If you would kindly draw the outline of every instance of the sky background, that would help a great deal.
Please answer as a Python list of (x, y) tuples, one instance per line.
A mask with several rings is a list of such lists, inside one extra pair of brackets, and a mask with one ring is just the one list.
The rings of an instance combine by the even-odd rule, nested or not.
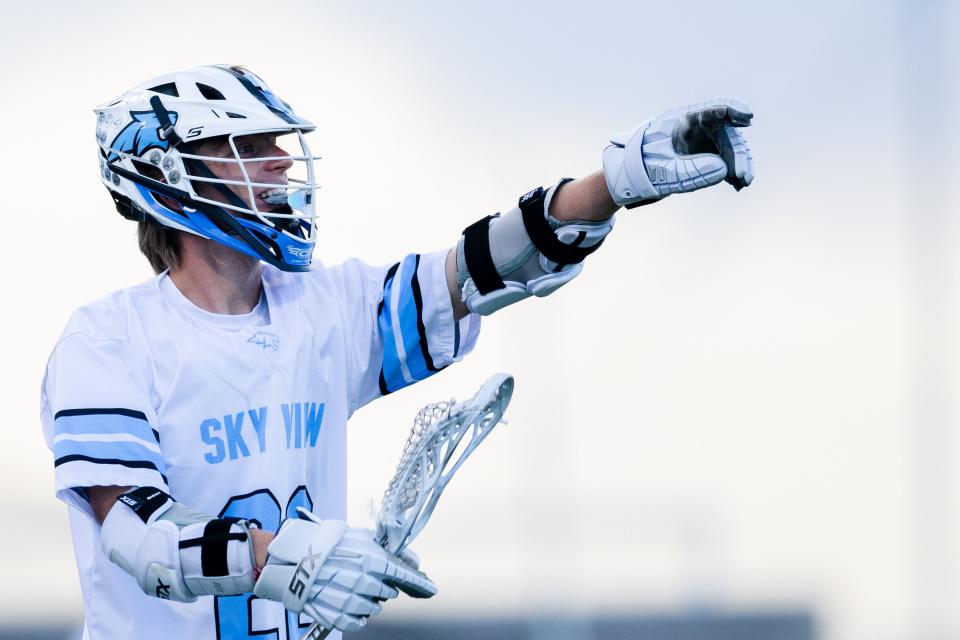
[(513, 205), (526, 190), (597, 170), (607, 137), (669, 107), (723, 94), (749, 102), (757, 116), (747, 134), (756, 162), (756, 181), (738, 194), (728, 184), (620, 214), (614, 233), (576, 281), (548, 299), (525, 303), (486, 319), (476, 352), (458, 367), (358, 412), (350, 428), (350, 519), (362, 525), (393, 471), (413, 416), (424, 403), (470, 395), (492, 372), (511, 372), (518, 382), (508, 418), (453, 482), (415, 548), (442, 591), (432, 602), (399, 601), (388, 609), (396, 617), (546, 613), (633, 613), (692, 610), (745, 611), (809, 608), (826, 640), (932, 639), (960, 636), (958, 526), (956, 362), (958, 210), (956, 179), (960, 3), (949, 1), (680, 2), (233, 2), (97, 3), (40, 1), (0, 5), (0, 61), (5, 150), (0, 156), (7, 247), (0, 259), (4, 288), (2, 394), (7, 435), (0, 456), (6, 573), (14, 576), (0, 584), (0, 625), (82, 619), (65, 509), (53, 496), (52, 456), (43, 443), (37, 397), (46, 359), (72, 308), (152, 275), (136, 247), (135, 226), (120, 219), (98, 179), (92, 108), (151, 76), (200, 63), (246, 64), (317, 127), (310, 144), (320, 156), (320, 238), (314, 257), (330, 265), (352, 256), (374, 263), (450, 246), (470, 221)]

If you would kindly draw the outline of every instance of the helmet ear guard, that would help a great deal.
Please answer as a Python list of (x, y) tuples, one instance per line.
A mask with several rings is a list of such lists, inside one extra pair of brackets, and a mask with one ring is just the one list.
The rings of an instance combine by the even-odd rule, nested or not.
[[(148, 215), (165, 226), (205, 237), (287, 271), (308, 271), (316, 239), (314, 159), (303, 135), (315, 129), (268, 89), (261, 79), (251, 73), (220, 65), (192, 68), (148, 81), (98, 110), (97, 138), (100, 148), (101, 176), (123, 218), (142, 221)], [(269, 151), (256, 157), (241, 156), (233, 140), (243, 136), (278, 135), (295, 134), (301, 148), (289, 153), (277, 147), (271, 136)], [(232, 156), (203, 156), (192, 153), (193, 143), (222, 137), (228, 141)], [(282, 160), (287, 164), (267, 174), (249, 172), (247, 166)], [(216, 168), (225, 164), (240, 168), (235, 179), (226, 179)], [(287, 175), (292, 167), (301, 169), (296, 176)], [(247, 192), (246, 200), (237, 193)], [(201, 184), (211, 185), (199, 191)]]

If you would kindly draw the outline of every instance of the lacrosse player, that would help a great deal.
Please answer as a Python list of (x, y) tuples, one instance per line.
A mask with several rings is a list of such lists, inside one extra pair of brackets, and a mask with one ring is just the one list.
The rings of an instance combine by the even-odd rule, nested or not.
[(548, 295), (578, 275), (585, 260), (613, 229), (613, 212), (726, 181), (739, 189), (752, 181), (752, 159), (738, 128), (750, 125), (750, 108), (731, 99), (713, 100), (665, 112), (612, 139), (603, 154), (603, 171), (528, 192), (512, 209), (468, 225), (453, 249), (405, 256), (390, 267), (373, 267), (354, 261), (330, 267), (311, 261), (316, 235), (314, 159), (305, 137), (315, 128), (246, 68), (218, 65), (192, 68), (151, 79), (96, 109), (100, 176), (121, 216), (137, 223), (140, 247), (158, 276), (83, 306), (72, 315), (49, 360), (41, 394), (43, 427), (54, 458), (56, 493), (68, 506), (84, 601), (84, 639), (235, 639), (272, 634), (281, 640), (298, 638), (313, 619), (328, 629), (355, 631), (400, 591), (426, 598), (437, 592), (412, 553), (393, 557), (374, 542), (371, 531), (345, 524), (346, 422), (359, 407), (438, 372), (474, 349), (481, 318), (527, 297)]

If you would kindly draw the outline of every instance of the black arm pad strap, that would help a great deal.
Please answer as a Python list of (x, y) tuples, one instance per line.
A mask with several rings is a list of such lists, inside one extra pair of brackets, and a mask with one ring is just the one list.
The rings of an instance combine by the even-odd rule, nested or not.
[(464, 229), (464, 257), (469, 274), (481, 295), (505, 288), (504, 282), (496, 270), (490, 251), (488, 226), (490, 219), (495, 216), (486, 216)]
[(149, 519), (159, 508), (163, 506), (171, 499), (169, 495), (162, 490), (152, 487), (137, 487), (117, 497), (117, 501), (122, 503), (132, 510), (143, 522), (144, 524), (148, 524)]
[(521, 210), (524, 226), (533, 244), (539, 252), (549, 260), (560, 265), (578, 264), (602, 245), (601, 241), (592, 246), (584, 248), (565, 244), (557, 239), (555, 231), (548, 222), (543, 210), (545, 193), (541, 186), (520, 198), (518, 205)]

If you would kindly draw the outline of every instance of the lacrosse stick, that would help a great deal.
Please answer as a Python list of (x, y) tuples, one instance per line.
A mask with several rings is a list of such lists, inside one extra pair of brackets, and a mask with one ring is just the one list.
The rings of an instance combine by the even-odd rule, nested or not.
[[(473, 398), (460, 404), (453, 400), (429, 404), (419, 411), (403, 449), (398, 467), (385, 492), (377, 518), (375, 539), (388, 552), (398, 556), (422, 530), (429, 519), (443, 490), (464, 461), (502, 419), (513, 393), (514, 378), (507, 374), (496, 374), (487, 380)], [(331, 632), (315, 622), (300, 640), (323, 640)], [(465, 444), (458, 456), (454, 456), (463, 441)]]

